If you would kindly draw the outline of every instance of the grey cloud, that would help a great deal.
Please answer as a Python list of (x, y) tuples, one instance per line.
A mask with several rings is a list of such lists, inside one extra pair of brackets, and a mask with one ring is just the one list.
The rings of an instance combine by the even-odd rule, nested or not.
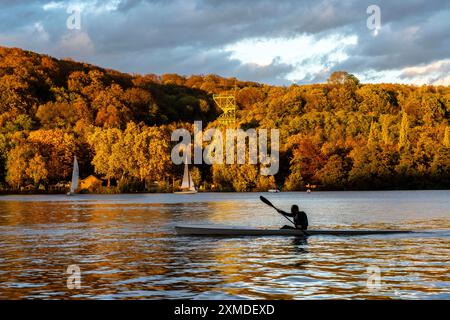
[[(150, 52), (144, 51), (132, 56), (123, 57), (122, 55), (110, 55), (106, 58), (102, 57), (103, 65), (114, 65), (121, 69), (129, 69), (130, 72), (141, 73), (176, 73), (187, 76), (193, 74), (218, 74), (227, 77), (236, 77), (240, 79), (277, 84), (281, 85), (286, 83), (285, 76), (293, 70), (294, 66), (282, 63), (278, 59), (274, 59), (269, 65), (262, 66), (254, 64), (242, 63), (239, 60), (231, 58), (231, 52), (222, 51), (216, 50), (199, 52), (197, 47), (185, 47), (172, 50), (168, 53), (163, 49)], [(130, 70), (129, 65), (133, 65)]]
[(449, 57), (450, 47), (450, 12), (449, 3), (442, 3), (440, 7), (430, 1), (427, 7), (421, 7), (423, 1), (414, 1), (410, 7), (389, 9), (382, 9), (382, 28), (376, 37), (370, 34), (368, 29), (361, 28), (355, 31), (358, 35), (358, 45), (348, 51), (350, 58), (340, 64), (334, 66), (333, 70), (346, 70), (363, 73), (368, 70), (382, 71), (387, 70), (393, 70), (444, 59)]

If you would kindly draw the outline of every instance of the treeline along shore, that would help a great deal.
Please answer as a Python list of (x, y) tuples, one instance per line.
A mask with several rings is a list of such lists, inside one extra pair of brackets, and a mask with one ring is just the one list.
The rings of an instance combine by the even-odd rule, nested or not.
[(53, 193), (66, 192), (71, 176), (74, 155), (78, 158), (83, 192), (115, 193), (120, 192), (171, 192), (179, 186), (184, 166), (173, 164), (170, 156), (172, 147), (171, 132), (178, 128), (192, 129), (194, 120), (202, 120), (204, 128), (219, 126), (217, 119), (222, 111), (214, 104), (213, 95), (228, 92), (235, 96), (237, 105), (236, 126), (245, 130), (251, 128), (280, 129), (280, 171), (274, 176), (262, 176), (259, 165), (244, 164), (191, 166), (193, 180), (201, 190), (224, 191), (265, 191), (272, 188), (292, 191), (313, 188), (325, 190), (411, 189), (448, 189), (450, 185), (450, 86), (418, 86), (395, 84), (361, 84), (357, 78), (346, 72), (334, 72), (324, 84), (274, 86), (211, 75), (182, 76), (175, 74), (153, 75), (132, 75), (69, 60), (60, 60), (20, 49), (0, 47), (0, 193)]

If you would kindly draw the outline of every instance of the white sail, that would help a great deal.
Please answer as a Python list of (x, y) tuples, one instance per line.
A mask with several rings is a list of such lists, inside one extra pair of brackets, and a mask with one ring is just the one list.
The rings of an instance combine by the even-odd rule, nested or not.
[(192, 191), (196, 191), (194, 183), (192, 179), (192, 176), (190, 172), (189, 173), (189, 190)]
[(187, 161), (185, 161), (184, 172), (181, 188), (182, 189), (189, 189), (190, 187), (190, 175), (188, 167)]
[(196, 191), (193, 180), (192, 179), (191, 173), (189, 172), (188, 159), (187, 154), (184, 163), (184, 172), (181, 187), (182, 190), (193, 191), (197, 192)]
[(70, 189), (70, 193), (74, 193), (78, 186), (79, 174), (79, 167), (78, 165), (77, 158), (75, 155), (74, 160), (71, 185)]

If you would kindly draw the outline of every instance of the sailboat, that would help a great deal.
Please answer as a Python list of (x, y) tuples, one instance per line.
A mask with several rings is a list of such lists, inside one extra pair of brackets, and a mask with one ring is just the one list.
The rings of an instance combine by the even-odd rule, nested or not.
[(75, 194), (75, 190), (78, 188), (79, 172), (79, 168), (77, 158), (75, 155), (74, 160), (73, 166), (72, 179), (70, 189), (70, 191), (66, 194), (69, 196)]
[(188, 167), (187, 158), (186, 158), (185, 162), (183, 179), (182, 181), (181, 190), (183, 191), (175, 192), (177, 194), (193, 194), (197, 193), (191, 174)]

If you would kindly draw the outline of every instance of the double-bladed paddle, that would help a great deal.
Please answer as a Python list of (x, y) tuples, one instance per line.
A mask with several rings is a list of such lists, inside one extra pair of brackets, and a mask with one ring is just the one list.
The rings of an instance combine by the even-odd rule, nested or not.
[[(262, 196), (260, 196), (260, 200), (269, 206), (273, 208), (279, 213), (278, 211), (279, 209), (274, 206), (269, 200)], [(294, 222), (286, 216), (285, 215), (280, 213), (283, 217), (284, 217), (290, 222), (294, 225)]]

